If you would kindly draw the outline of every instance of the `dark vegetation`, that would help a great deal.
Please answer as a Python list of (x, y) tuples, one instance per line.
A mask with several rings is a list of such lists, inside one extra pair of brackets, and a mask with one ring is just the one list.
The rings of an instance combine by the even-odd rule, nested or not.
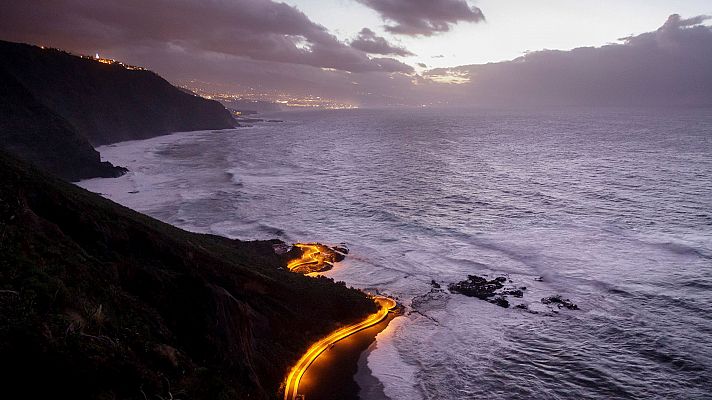
[(0, 372), (3, 398), (144, 399), (172, 398), (193, 399), (274, 399), (289, 369), (311, 342), (341, 325), (354, 322), (375, 311), (375, 305), (361, 293), (325, 278), (313, 279), (283, 270), (289, 254), (279, 255), (273, 250), (278, 241), (244, 242), (211, 235), (189, 233), (133, 211), (46, 174), (0, 151), (0, 338)]
[(99, 156), (92, 146), (137, 139), (142, 139), (178, 131), (221, 129), (234, 127), (236, 123), (229, 111), (220, 104), (182, 91), (151, 71), (126, 68), (119, 64), (104, 64), (94, 60), (76, 56), (54, 49), (44, 49), (29, 45), (0, 41), (0, 146), (15, 154), (67, 179), (73, 180), (97, 176), (113, 176), (123, 171), (99, 162)]
[(100, 160), (100, 154), (64, 119), (50, 110), (39, 101), (12, 76), (0, 66), (0, 147), (68, 180), (78, 180), (91, 177), (114, 177), (124, 173), (125, 169)]

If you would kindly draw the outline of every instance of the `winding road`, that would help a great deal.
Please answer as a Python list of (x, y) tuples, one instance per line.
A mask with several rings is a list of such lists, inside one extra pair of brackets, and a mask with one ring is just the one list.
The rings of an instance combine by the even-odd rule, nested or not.
[(340, 329), (334, 332), (327, 337), (313, 344), (292, 369), (286, 381), (284, 400), (297, 400), (299, 383), (302, 377), (311, 364), (327, 349), (337, 342), (357, 332), (377, 324), (385, 319), (390, 311), (394, 309), (397, 304), (393, 299), (381, 296), (375, 296), (374, 300), (380, 307), (379, 311), (360, 322)]
[(329, 269), (335, 260), (333, 255), (327, 247), (319, 244), (307, 244), (300, 243), (293, 245), (301, 249), (302, 249), (302, 256), (289, 262), (287, 268), (291, 271), (306, 274), (314, 272), (318, 272), (325, 269), (325, 265)]

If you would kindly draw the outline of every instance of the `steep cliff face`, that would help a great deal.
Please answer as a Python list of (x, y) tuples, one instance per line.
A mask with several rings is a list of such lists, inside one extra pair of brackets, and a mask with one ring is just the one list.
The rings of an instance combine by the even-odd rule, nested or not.
[(21, 44), (0, 41), (0, 65), (29, 91), (33, 96), (50, 110), (64, 119), (92, 144), (98, 145), (137, 139), (142, 139), (178, 131), (221, 129), (235, 127), (235, 122), (230, 113), (219, 103), (192, 95), (178, 89), (151, 71), (126, 68), (119, 64), (104, 64), (94, 60), (78, 57), (56, 50)]
[(99, 153), (90, 145), (88, 141), (63, 119), (51, 111), (39, 101), (22, 85), (0, 66), (0, 147), (44, 169), (69, 180), (77, 180), (93, 177), (114, 177), (122, 174), (126, 169), (114, 166), (107, 162), (101, 162)]
[(289, 368), (312, 341), (345, 323), (352, 323), (375, 311), (374, 304), (361, 293), (325, 279), (313, 279), (283, 270), (287, 256), (276, 255), (271, 241), (245, 242), (186, 232), (138, 213), (48, 175), (0, 152), (0, 339), (0, 374), (3, 378), (3, 398), (102, 398), (138, 399), (153, 398), (236, 399), (274, 399)]

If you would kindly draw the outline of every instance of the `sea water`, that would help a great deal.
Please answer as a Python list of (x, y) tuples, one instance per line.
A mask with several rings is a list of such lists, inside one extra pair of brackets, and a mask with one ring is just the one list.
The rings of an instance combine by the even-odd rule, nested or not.
[[(417, 109), (294, 112), (270, 117), (285, 120), (231, 130), (192, 132), (100, 147), (103, 158), (132, 171), (120, 178), (87, 180), (80, 185), (125, 205), (185, 229), (243, 239), (279, 238), (288, 242), (347, 243), (352, 252), (327, 275), (353, 286), (398, 297), (407, 311), (380, 334), (367, 364), (390, 399), (579, 399), (583, 398), (712, 399), (712, 110), (569, 109), (521, 111)], [(448, 291), (447, 286), (472, 274), (493, 278), (505, 275), (516, 287), (526, 287), (523, 299), (509, 299), (527, 309), (505, 308)], [(577, 311), (542, 305), (541, 298), (559, 294), (579, 305)]]

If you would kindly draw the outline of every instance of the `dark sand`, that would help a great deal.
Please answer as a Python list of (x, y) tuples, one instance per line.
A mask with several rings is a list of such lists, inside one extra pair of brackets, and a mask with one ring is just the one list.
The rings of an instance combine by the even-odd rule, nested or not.
[(368, 355), (376, 348), (377, 343), (374, 341), (365, 352), (362, 353), (359, 359), (358, 367), (358, 371), (354, 378), (360, 388), (359, 395), (360, 399), (375, 400), (390, 400), (385, 394), (383, 384), (376, 378), (373, 375), (367, 364)]
[[(370, 375), (362, 355), (375, 342), (375, 338), (378, 333), (385, 329), (388, 323), (398, 315), (392, 312), (382, 322), (359, 332), (340, 341), (320, 355), (304, 374), (299, 385), (299, 393), (305, 395), (305, 400), (359, 400), (359, 390), (364, 390), (364, 398), (378, 400), (386, 398), (377, 379)], [(356, 373), (360, 372), (357, 380), (365, 387), (361, 388), (356, 381)], [(358, 371), (360, 361), (365, 370)]]

